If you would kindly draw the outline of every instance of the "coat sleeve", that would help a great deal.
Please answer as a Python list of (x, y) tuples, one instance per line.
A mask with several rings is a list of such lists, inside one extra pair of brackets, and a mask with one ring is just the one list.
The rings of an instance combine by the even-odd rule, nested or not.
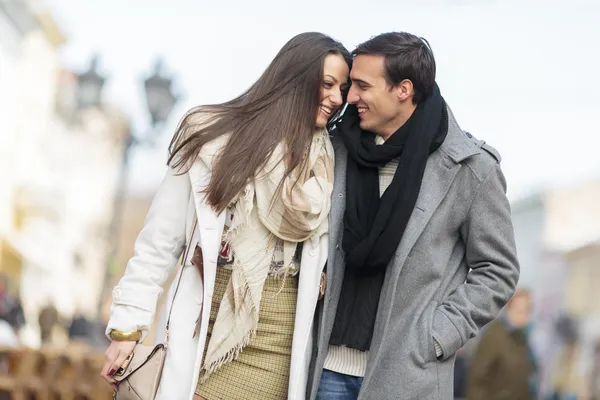
[(519, 277), (519, 270), (509, 202), (506, 196), (506, 182), (499, 164), (494, 163), (480, 185), (461, 229), (461, 235), (466, 247), (465, 259), (470, 269), (465, 282), (438, 306), (434, 314), (432, 331), (434, 338), (442, 346), (443, 359), (449, 358), (472, 337), (476, 335), (480, 328), (495, 318), (514, 293)]
[(177, 175), (170, 167), (154, 198), (143, 227), (135, 241), (134, 255), (128, 262), (124, 275), (113, 290), (110, 317), (106, 330), (107, 336), (112, 329), (127, 332), (141, 330), (142, 340), (146, 337), (154, 320), (158, 299), (162, 292), (165, 283), (176, 265), (185, 245), (186, 214), (191, 188), (188, 174)]

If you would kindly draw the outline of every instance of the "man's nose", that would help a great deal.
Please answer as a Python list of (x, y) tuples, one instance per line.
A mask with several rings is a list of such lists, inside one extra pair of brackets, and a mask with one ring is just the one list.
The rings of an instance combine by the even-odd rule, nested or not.
[(348, 93), (347, 99), (348, 103), (352, 104), (356, 104), (360, 99), (360, 98), (355, 90), (353, 90), (353, 87), (351, 87)]

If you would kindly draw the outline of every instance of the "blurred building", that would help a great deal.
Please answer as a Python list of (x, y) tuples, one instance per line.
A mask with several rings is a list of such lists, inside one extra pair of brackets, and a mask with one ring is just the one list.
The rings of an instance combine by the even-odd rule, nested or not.
[(96, 320), (109, 249), (109, 229), (125, 139), (129, 131), (128, 120), (122, 112), (107, 105), (82, 109), (77, 104), (77, 76), (61, 68), (58, 55), (59, 46), (66, 41), (56, 24), (45, 11), (24, 0), (0, 1), (0, 150), (3, 154), (0, 158), (0, 274), (8, 278), (13, 292), (19, 292), (26, 319), (26, 325), (21, 334), (24, 344), (35, 347), (39, 344), (38, 316), (41, 309), (49, 305), (57, 309), (62, 321), (68, 322), (74, 315)]
[(52, 100), (56, 89), (56, 70), (58, 66), (58, 49), (66, 40), (49, 14), (43, 10), (35, 7), (28, 1), (20, 0), (7, 0), (0, 2), (0, 151), (0, 182), (2, 186), (0, 193), (0, 272), (9, 277), (10, 287), (14, 292), (14, 283), (20, 273), (21, 256), (6, 239), (15, 222), (15, 188), (26, 183), (34, 173), (37, 166), (41, 138), (46, 130), (46, 124), (52, 112), (53, 104)]
[[(34, 180), (25, 187), (18, 188), (18, 207), (23, 216), (18, 232), (13, 238), (13, 242), (25, 257), (21, 279), (21, 296), (28, 321), (33, 321), (39, 310), (46, 304), (53, 304), (64, 318), (70, 319), (73, 315), (82, 316), (89, 320), (96, 320), (105, 272), (109, 266), (107, 257), (110, 250), (110, 227), (124, 142), (129, 128), (127, 119), (121, 112), (106, 105), (82, 110), (72, 107), (65, 101), (76, 88), (76, 78), (72, 73), (62, 70), (59, 75), (59, 89), (57, 93), (57, 111), (50, 120), (47, 134), (43, 139), (44, 155), (40, 159), (41, 169)], [(37, 338), (37, 333), (33, 328), (28, 336)]]
[(543, 240), (546, 218), (546, 210), (542, 193), (536, 193), (512, 204), (512, 215), (518, 255), (521, 266), (520, 285), (535, 289), (536, 283), (536, 278), (540, 275), (537, 270), (540, 258), (544, 251), (545, 247)]
[(600, 340), (600, 292), (597, 287), (600, 281), (600, 180), (573, 187), (551, 191), (547, 197), (548, 208), (552, 211), (548, 216), (545, 240), (548, 246), (555, 248), (564, 254), (568, 267), (568, 275), (565, 281), (566, 291), (565, 305), (567, 311), (578, 323), (579, 342), (582, 355), (581, 360), (581, 369), (587, 373), (591, 368), (593, 350), (595, 343)]
[[(565, 340), (564, 335), (558, 327), (559, 322), (567, 318), (575, 322), (573, 334), (577, 336), (578, 356), (573, 367), (584, 383), (593, 368), (592, 350), (600, 338), (600, 292), (596, 287), (600, 280), (600, 198), (600, 180), (569, 187), (551, 188), (513, 203), (513, 216), (518, 253), (522, 270), (520, 285), (531, 288), (534, 294), (536, 333), (536, 344), (543, 366), (552, 366)], [(545, 384), (551, 386), (553, 371), (546, 370), (541, 373), (547, 377)]]
[[(597, 251), (600, 240), (600, 180), (572, 187), (552, 188), (516, 202), (512, 206), (517, 248), (522, 270), (520, 284), (528, 287), (535, 291), (547, 290), (551, 285), (555, 290), (558, 283), (565, 288), (564, 306), (566, 311), (577, 316), (591, 317), (598, 314), (596, 305), (600, 308), (600, 298), (594, 296), (593, 284), (600, 281), (600, 255)], [(548, 257), (563, 260), (566, 275), (550, 273), (556, 277), (549, 279)]]
[(34, 8), (28, 1), (20, 0), (0, 1), (0, 77), (0, 182), (2, 186), (0, 193), (0, 255), (2, 268), (13, 277), (18, 274), (19, 262), (19, 255), (3, 240), (13, 223), (14, 195), (13, 188), (29, 178), (36, 166), (39, 142), (45, 130), (45, 125), (52, 110), (52, 99), (55, 88), (55, 75), (58, 64), (57, 48), (66, 41), (50, 16), (42, 10)]

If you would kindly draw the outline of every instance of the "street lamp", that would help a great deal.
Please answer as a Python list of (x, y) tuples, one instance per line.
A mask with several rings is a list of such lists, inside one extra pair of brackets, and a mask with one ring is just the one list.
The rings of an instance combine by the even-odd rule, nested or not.
[[(116, 193), (114, 199), (113, 210), (108, 239), (110, 244), (107, 267), (105, 273), (98, 305), (98, 313), (101, 314), (103, 300), (108, 293), (112, 273), (116, 258), (119, 240), (120, 224), (122, 217), (130, 157), (132, 150), (139, 145), (152, 145), (164, 124), (167, 120), (179, 98), (173, 91), (172, 84), (172, 77), (165, 76), (163, 69), (164, 62), (162, 58), (157, 58), (152, 75), (144, 80), (147, 110), (150, 116), (152, 129), (144, 134), (134, 132), (129, 128), (123, 142), (122, 155), (118, 178)], [(89, 70), (77, 76), (77, 96), (79, 109), (100, 106), (101, 102), (102, 89), (106, 79), (98, 73), (97, 69), (99, 58), (96, 54), (91, 61)]]
[(154, 65), (154, 73), (148, 78), (144, 82), (147, 106), (151, 117), (152, 126), (155, 127), (164, 124), (178, 99), (173, 93), (172, 88), (172, 79), (163, 76), (163, 66), (164, 62), (162, 58), (158, 58)]
[(106, 78), (99, 74), (97, 69), (98, 67), (99, 56), (96, 54), (92, 57), (89, 68), (85, 73), (77, 75), (77, 103), (78, 109), (85, 109), (90, 107), (99, 106), (101, 99), (102, 91)]

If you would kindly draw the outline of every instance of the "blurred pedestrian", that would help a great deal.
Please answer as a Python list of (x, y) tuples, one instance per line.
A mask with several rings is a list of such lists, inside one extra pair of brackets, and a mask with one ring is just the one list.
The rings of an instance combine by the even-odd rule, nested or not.
[[(107, 332), (112, 340), (101, 375), (109, 382), (139, 340), (143, 341), (150, 330), (159, 294), (188, 242), (189, 255), (169, 292), (167, 306), (172, 308), (167, 355), (156, 399), (259, 400), (304, 399), (309, 361), (313, 318), (319, 296), (324, 291), (322, 273), (327, 257), (328, 218), (333, 184), (333, 148), (326, 128), (343, 104), (351, 59), (347, 50), (338, 42), (321, 33), (304, 33), (293, 38), (284, 46), (257, 82), (238, 98), (219, 105), (203, 106), (191, 110), (183, 119), (172, 142), (167, 175), (156, 196), (123, 277), (113, 292), (113, 302)], [(164, 318), (157, 329), (157, 342), (163, 341)]]
[(536, 399), (539, 384), (538, 379), (536, 362), (529, 341), (532, 304), (531, 293), (526, 289), (518, 289), (506, 307), (504, 315), (489, 324), (483, 332), (469, 369), (467, 400), (499, 400), (503, 399), (518, 400), (531, 400)]
[(598, 340), (595, 345), (593, 359), (593, 365), (592, 370), (590, 376), (590, 400), (600, 400), (600, 340)]
[(9, 304), (8, 309), (9, 309), (7, 317), (8, 321), (15, 330), (17, 332), (19, 332), (21, 328), (25, 325), (25, 320), (24, 311), (18, 294)]
[(0, 301), (0, 346), (13, 347), (19, 347), (19, 341), (17, 335), (16, 330), (9, 321), (10, 319), (9, 311), (7, 308), (7, 303), (3, 301)]
[(460, 348), (456, 354), (454, 369), (454, 400), (462, 400), (466, 398), (467, 383), (468, 373), (468, 359), (465, 353)]
[(578, 348), (575, 342), (567, 342), (561, 350), (553, 371), (553, 381), (554, 393), (553, 400), (577, 400), (579, 391), (583, 388), (583, 377), (578, 368), (579, 364)]
[(52, 343), (54, 329), (59, 322), (59, 315), (57, 309), (53, 305), (49, 304), (41, 308), (38, 318), (38, 325), (39, 323), (41, 341), (42, 345), (48, 345)]
[(580, 370), (579, 343), (579, 331), (577, 322), (574, 318), (565, 315), (559, 318), (556, 325), (556, 330), (560, 339), (560, 345), (554, 360), (551, 364), (551, 380), (553, 391), (551, 400), (576, 400), (578, 397), (578, 393), (584, 389), (583, 375)]

